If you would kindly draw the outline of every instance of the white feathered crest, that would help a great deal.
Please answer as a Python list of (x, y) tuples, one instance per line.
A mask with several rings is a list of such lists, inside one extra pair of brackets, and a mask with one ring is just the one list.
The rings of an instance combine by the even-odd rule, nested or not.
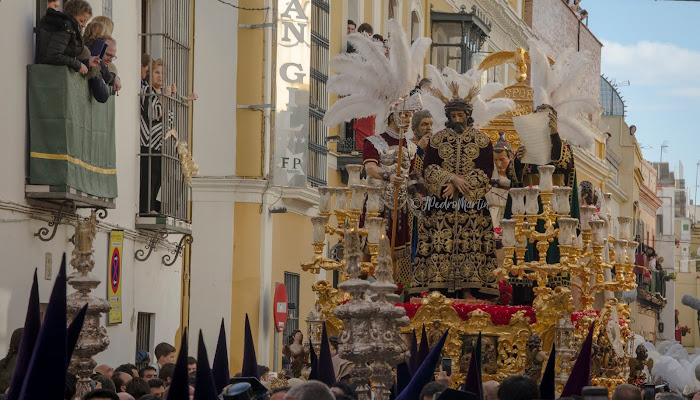
[(577, 118), (580, 113), (587, 114), (595, 114), (600, 112), (600, 106), (598, 100), (593, 96), (580, 94), (581, 81), (590, 62), (590, 53), (586, 51), (580, 52), (569, 50), (557, 58), (555, 63), (552, 67), (539, 41), (532, 39), (528, 41), (531, 64), (531, 86), (533, 90), (534, 107), (544, 104), (549, 104), (557, 111), (559, 135), (573, 145), (589, 148), (593, 145), (594, 139), (590, 131)]
[[(510, 98), (492, 98), (505, 88), (501, 83), (489, 83), (480, 88), (479, 93), (470, 100), (473, 107), (472, 116), (475, 128), (480, 129), (487, 125), (493, 119), (502, 114), (515, 109), (516, 105)], [(426, 65), (426, 77), (432, 81), (432, 89), (436, 90), (446, 98), (451, 99), (452, 93), (448, 86), (452, 82), (459, 84), (459, 97), (465, 98), (473, 88), (479, 88), (484, 71), (470, 70), (462, 75), (452, 68), (446, 67), (440, 72), (434, 65)], [(433, 131), (438, 132), (444, 129), (447, 119), (444, 109), (445, 105), (441, 99), (424, 90), (422, 96), (425, 108), (431, 112), (434, 122)]]
[(334, 103), (325, 114), (324, 123), (328, 126), (333, 126), (351, 119), (377, 115), (376, 127), (378, 132), (383, 131), (383, 123), (391, 105), (401, 97), (410, 94), (422, 69), (423, 61), (432, 42), (429, 38), (417, 38), (411, 47), (404, 31), (398, 21), (391, 19), (388, 23), (390, 46), (389, 59), (385, 56), (383, 47), (369, 38), (359, 33), (349, 35), (348, 40), (355, 49), (356, 53), (344, 53), (332, 58), (330, 65), (338, 74), (329, 78), (327, 86), (328, 91), (343, 96)]

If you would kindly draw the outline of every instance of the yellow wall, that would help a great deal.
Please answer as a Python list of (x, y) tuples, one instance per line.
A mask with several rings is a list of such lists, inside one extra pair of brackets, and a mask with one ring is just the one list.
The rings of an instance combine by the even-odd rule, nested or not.
[[(254, 105), (263, 103), (264, 59), (264, 29), (258, 29), (240, 28), (238, 34), (239, 60), (244, 61), (237, 64), (236, 92), (238, 105)], [(236, 153), (236, 175), (243, 177), (262, 177), (262, 129), (263, 125), (262, 112), (258, 110), (236, 109), (237, 120)], [(260, 24), (264, 22), (263, 11), (246, 11), (239, 13), (239, 24)], [(239, 0), (240, 7), (259, 8), (264, 7), (264, 2), (260, 0)], [(222, 71), (227, 67), (222, 65)], [(226, 126), (220, 129), (228, 129)]]
[[(231, 316), (229, 355), (232, 375), (240, 371), (242, 363), (242, 348), (244, 340), (244, 328), (245, 314), (248, 313), (253, 337), (257, 343), (259, 309), (260, 277), (260, 242), (261, 232), (260, 205), (253, 203), (235, 203), (234, 208), (234, 231), (232, 284), (231, 299), (232, 303)], [(213, 302), (220, 299), (212, 299)]]
[[(301, 270), (300, 263), (310, 260), (313, 255), (313, 249), (311, 245), (312, 225), (309, 217), (291, 213), (273, 215), (272, 256), (272, 293), (274, 293), (274, 282), (284, 282), (284, 272), (299, 274), (300, 281), (299, 314), (299, 328), (304, 334), (306, 341), (307, 335), (306, 318), (315, 305), (316, 297), (311, 288), (316, 279), (316, 275)], [(282, 334), (280, 336), (278, 353), (281, 367), (281, 352), (283, 341)], [(274, 343), (271, 343), (271, 354), (274, 354)]]
[(677, 272), (676, 288), (675, 293), (675, 299), (676, 309), (680, 310), (679, 321), (679, 326), (687, 326), (691, 329), (691, 333), (682, 338), (682, 343), (684, 347), (692, 349), (700, 345), (700, 337), (698, 333), (697, 312), (689, 307), (682, 305), (681, 300), (683, 295), (688, 294), (695, 297), (700, 296), (700, 290), (697, 284), (697, 273), (693, 271), (694, 272), (682, 273)]

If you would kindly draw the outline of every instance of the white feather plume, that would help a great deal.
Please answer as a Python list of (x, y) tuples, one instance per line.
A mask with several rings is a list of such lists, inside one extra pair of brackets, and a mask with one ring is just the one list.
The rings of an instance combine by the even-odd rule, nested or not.
[(376, 126), (379, 130), (382, 126), (391, 104), (399, 98), (408, 94), (415, 84), (416, 78), (431, 42), (429, 38), (419, 38), (411, 47), (403, 29), (397, 21), (389, 20), (389, 30), (391, 45), (389, 59), (385, 55), (383, 46), (379, 45), (360, 33), (348, 35), (348, 40), (357, 52), (352, 54), (342, 54), (332, 58), (330, 67), (338, 73), (328, 80), (328, 91), (345, 97), (336, 101), (325, 113), (324, 122), (327, 126), (333, 126), (345, 121), (374, 115), (378, 116)]
[(492, 82), (493, 83), (488, 83), (484, 85), (481, 89), (479, 93), (479, 97), (485, 100), (489, 100), (499, 93), (504, 90), (504, 85), (500, 83)]
[(515, 108), (515, 104), (512, 99), (502, 98), (496, 98), (486, 102), (477, 97), (476, 99), (472, 100), (473, 109), (472, 116), (474, 120), (474, 127), (479, 129), (489, 124), (489, 122), (500, 115), (512, 110)]
[(424, 60), (429, 50), (432, 43), (432, 39), (425, 37), (420, 37), (415, 40), (411, 46), (410, 53), (411, 51), (411, 59), (412, 73), (414, 77), (416, 77), (422, 74)]
[[(447, 121), (447, 118), (444, 109), (444, 103), (438, 98), (429, 93), (428, 91), (422, 90), (421, 95), (423, 102), (423, 107), (431, 113), (433, 120), (433, 132), (439, 132), (445, 129)], [(432, 81), (432, 87), (435, 88), (435, 81)], [(428, 66), (432, 67), (431, 65)]]
[(431, 80), (431, 87), (449, 98), (450, 89), (448, 87), (439, 70), (434, 66), (430, 64), (425, 66), (426, 72), (425, 77)]
[(590, 130), (577, 120), (578, 114), (596, 114), (600, 107), (597, 100), (594, 96), (581, 95), (580, 88), (582, 79), (590, 62), (590, 54), (586, 52), (580, 52), (570, 49), (561, 54), (552, 68), (550, 64), (548, 58), (539, 41), (532, 39), (528, 41), (531, 66), (531, 86), (533, 90), (534, 107), (544, 104), (550, 104), (558, 113), (558, 128), (559, 134), (573, 145), (589, 148), (593, 145), (594, 137)]
[[(492, 98), (503, 90), (504, 86), (499, 83), (488, 83), (470, 100), (473, 107), (472, 117), (474, 121), (474, 126), (478, 129), (485, 126), (496, 117), (514, 109), (516, 106), (513, 100), (504, 98)], [(452, 68), (446, 67), (440, 72), (434, 65), (426, 65), (426, 75), (432, 82), (432, 87), (446, 98), (453, 98), (448, 85), (453, 82), (458, 84), (460, 98), (468, 95), (471, 89), (480, 85), (483, 71), (470, 70), (462, 75)], [(424, 107), (432, 113), (434, 122), (433, 131), (438, 132), (444, 129), (447, 121), (444, 111), (444, 103), (439, 99), (430, 93), (425, 93), (423, 97)]]

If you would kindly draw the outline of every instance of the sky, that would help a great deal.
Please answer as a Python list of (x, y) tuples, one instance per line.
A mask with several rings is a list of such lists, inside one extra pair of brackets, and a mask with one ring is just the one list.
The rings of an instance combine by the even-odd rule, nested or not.
[[(662, 155), (663, 162), (670, 162), (673, 170), (677, 171), (679, 159), (683, 164), (686, 186), (693, 192), (696, 176), (697, 164), (700, 160), (700, 73), (700, 1), (608, 0), (582, 0), (580, 5), (589, 12), (589, 28), (603, 43), (601, 72), (610, 79), (614, 79), (619, 83), (629, 81), (629, 86), (620, 86), (619, 90), (627, 106), (626, 123), (637, 126), (636, 136), (646, 159), (657, 163)], [(667, 145), (665, 152), (661, 155), (661, 145)]]

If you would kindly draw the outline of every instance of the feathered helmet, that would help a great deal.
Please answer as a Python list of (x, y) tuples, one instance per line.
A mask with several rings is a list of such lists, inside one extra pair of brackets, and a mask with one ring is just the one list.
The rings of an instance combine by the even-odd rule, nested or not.
[(403, 127), (402, 118), (400, 118), (400, 114), (404, 112), (409, 112), (412, 114), (419, 110), (423, 109), (423, 105), (421, 96), (419, 92), (415, 92), (414, 94), (399, 99), (391, 104), (389, 108), (389, 115), (393, 115), (396, 125), (403, 129), (407, 129), (410, 122)]
[[(423, 61), (432, 42), (430, 38), (418, 38), (411, 44), (402, 26), (397, 20), (392, 19), (387, 22), (391, 42), (390, 55), (387, 59), (384, 48), (361, 34), (350, 34), (347, 41), (356, 49), (356, 53), (343, 53), (333, 58), (330, 63), (331, 68), (338, 73), (328, 79), (327, 91), (342, 96), (325, 112), (324, 123), (328, 126), (333, 126), (348, 120), (370, 116), (377, 116), (375, 127), (377, 133), (382, 132), (388, 115), (404, 108), (403, 99), (415, 85), (415, 79), (423, 68)], [(407, 99), (406, 110), (416, 101)]]

